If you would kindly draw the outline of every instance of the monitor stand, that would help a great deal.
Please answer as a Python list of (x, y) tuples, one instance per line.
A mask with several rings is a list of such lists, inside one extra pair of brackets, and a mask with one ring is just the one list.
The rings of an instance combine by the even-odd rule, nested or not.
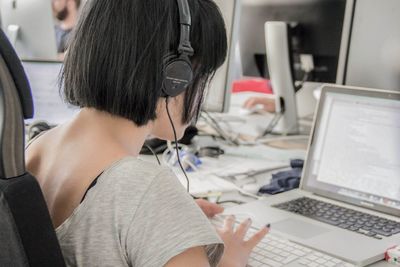
[(17, 41), (19, 30), (20, 30), (20, 26), (16, 25), (9, 25), (7, 28), (7, 37), (8, 37), (10, 42), (15, 49)]
[(276, 97), (276, 113), (281, 115), (279, 121), (273, 128), (272, 133), (277, 134), (292, 135), (299, 134), (299, 129), (295, 93), (295, 87), (293, 75), (289, 41), (290, 35), (290, 25), (285, 22), (266, 22), (265, 27), (266, 47), (268, 67), (273, 90)]

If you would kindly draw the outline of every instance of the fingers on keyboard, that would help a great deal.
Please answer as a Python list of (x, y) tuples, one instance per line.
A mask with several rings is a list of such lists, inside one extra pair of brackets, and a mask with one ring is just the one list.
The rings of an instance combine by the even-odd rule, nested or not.
[(233, 230), (235, 222), (235, 217), (232, 215), (228, 216), (224, 221), (224, 223), (222, 229), (222, 230), (228, 232), (233, 232)]
[(246, 245), (249, 247), (247, 248), (253, 249), (266, 235), (269, 231), (269, 228), (265, 227), (258, 231), (251, 237), (250, 238), (246, 243)]
[(250, 227), (252, 222), (251, 219), (247, 219), (238, 225), (238, 226), (236, 230), (236, 234), (239, 239), (244, 239), (244, 236), (245, 238), (247, 232)]

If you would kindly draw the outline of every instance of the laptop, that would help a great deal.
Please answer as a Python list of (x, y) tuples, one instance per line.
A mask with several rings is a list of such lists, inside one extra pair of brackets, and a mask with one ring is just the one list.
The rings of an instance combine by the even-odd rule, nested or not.
[(322, 91), (315, 118), (306, 162), (304, 168), (300, 188), (261, 200), (227, 209), (226, 214), (247, 214), (252, 218), (257, 228), (271, 222), (272, 228), (271, 233), (299, 244), (335, 257), (359, 266), (365, 266), (383, 259), (386, 250), (400, 243), (400, 93), (387, 91), (331, 85), (325, 85)]

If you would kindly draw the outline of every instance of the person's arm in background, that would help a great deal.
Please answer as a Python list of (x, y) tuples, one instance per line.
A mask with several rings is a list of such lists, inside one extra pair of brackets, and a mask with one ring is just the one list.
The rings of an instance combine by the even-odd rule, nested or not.
[(266, 97), (251, 97), (244, 102), (243, 108), (247, 109), (251, 109), (257, 105), (262, 105), (264, 110), (268, 112), (273, 113), (275, 112), (275, 100), (274, 98)]

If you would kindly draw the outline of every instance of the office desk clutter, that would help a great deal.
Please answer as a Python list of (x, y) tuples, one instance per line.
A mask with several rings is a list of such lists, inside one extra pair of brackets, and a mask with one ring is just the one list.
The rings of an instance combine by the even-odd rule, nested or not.
[[(199, 136), (194, 139), (193, 149), (189, 146), (185, 147), (185, 150), (197, 155), (202, 163), (195, 166), (195, 171), (188, 173), (191, 184), (190, 192), (195, 195), (201, 196), (218, 194), (234, 191), (244, 194), (254, 199), (261, 198), (257, 194), (259, 188), (269, 182), (271, 178), (270, 173), (290, 167), (290, 158), (304, 158), (305, 150), (284, 150), (268, 147), (264, 145), (243, 146), (245, 145), (236, 146), (220, 140), (216, 141), (209, 137), (203, 136)], [(175, 164), (174, 170), (179, 178), (184, 182), (183, 176)], [(205, 155), (199, 156), (205, 151), (213, 151), (211, 155)], [(145, 158), (152, 160), (150, 155)]]
[[(164, 151), (168, 148), (167, 141), (152, 137), (146, 140), (145, 143), (140, 152), (140, 154), (147, 155), (153, 155), (153, 153), (159, 154), (163, 154)], [(192, 139), (198, 134), (198, 129), (194, 126), (191, 126), (187, 127), (182, 138), (178, 141), (179, 143), (185, 145), (189, 145), (192, 143)]]
[(262, 186), (259, 190), (259, 194), (271, 194), (271, 195), (280, 193), (294, 189), (299, 187), (304, 161), (302, 160), (291, 160), (291, 169), (272, 174), (272, 178), (271, 182), (267, 185)]
[(194, 152), (193, 154), (192, 149), (185, 145), (178, 144), (178, 153), (175, 147), (171, 142), (167, 142), (167, 149), (163, 152), (162, 156), (162, 160), (165, 165), (172, 167), (178, 167), (180, 159), (183, 169), (187, 172), (193, 172), (198, 170), (202, 163), (201, 159)]
[(394, 265), (400, 265), (400, 246), (395, 246), (389, 249), (385, 252), (385, 260), (390, 263)]

